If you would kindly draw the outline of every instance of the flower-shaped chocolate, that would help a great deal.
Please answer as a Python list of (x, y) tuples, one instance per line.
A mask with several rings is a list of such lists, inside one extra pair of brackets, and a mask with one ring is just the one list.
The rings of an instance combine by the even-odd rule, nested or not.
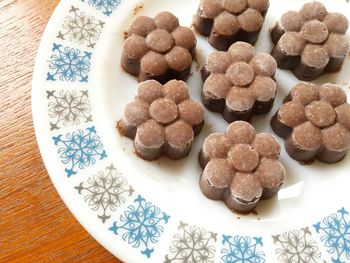
[(204, 123), (204, 112), (202, 106), (189, 98), (189, 92), (187, 84), (182, 81), (173, 80), (166, 83), (164, 86), (155, 80), (149, 80), (138, 84), (137, 97), (125, 107), (123, 117), (118, 123), (120, 133), (134, 140), (134, 148), (137, 155), (146, 160), (154, 160), (158, 158), (163, 154), (171, 159), (179, 159), (184, 157), (189, 153), (195, 136), (199, 134)]
[(284, 181), (286, 173), (284, 167), (278, 160), (280, 152), (280, 146), (274, 136), (270, 134), (262, 133), (256, 134), (253, 126), (246, 122), (242, 121), (237, 121), (229, 125), (225, 133), (214, 133), (208, 136), (205, 141), (199, 155), (200, 164), (203, 169), (200, 181), (200, 187), (204, 195), (213, 200), (223, 200), (229, 208), (242, 212), (246, 212), (252, 210), (257, 204), (260, 199), (270, 199), (278, 192)]
[(290, 11), (284, 14), (279, 22), (271, 29), (271, 37), (275, 46), (272, 51), (272, 55), (276, 60), (279, 68), (292, 70), (296, 77), (302, 80), (312, 80), (317, 78), (323, 73), (336, 71), (341, 67), (346, 56), (349, 50), (349, 42), (345, 35), (348, 28), (348, 21), (346, 17), (339, 13), (328, 13), (324, 5), (318, 2), (311, 2), (305, 4), (299, 12), (295, 11)]
[(235, 41), (244, 41), (254, 45), (257, 40), (264, 21), (264, 18), (269, 6), (269, 0), (201, 0), (199, 7), (194, 19), (194, 25), (197, 31), (201, 34), (209, 37), (209, 43), (215, 48), (219, 50), (226, 51)]
[(124, 43), (122, 53), (121, 64), (124, 70), (130, 74), (138, 77), (140, 82), (150, 79), (154, 79), (162, 83), (172, 79), (179, 79), (184, 80), (188, 78), (195, 51), (196, 39), (193, 31), (186, 27), (179, 26), (179, 21), (174, 15), (168, 12), (160, 12), (154, 19), (144, 16), (140, 16), (133, 20), (129, 28), (128, 37)]
[(202, 102), (209, 110), (221, 113), (227, 122), (231, 122), (237, 120), (250, 120), (253, 114), (263, 114), (270, 111), (274, 102), (276, 91), (276, 84), (272, 77), (274, 76), (277, 67), (276, 62), (271, 55), (264, 53), (255, 53), (253, 46), (244, 42), (236, 42), (231, 46), (227, 52), (219, 51), (214, 52), (208, 57), (206, 65), (202, 70), (202, 76), (204, 83), (202, 93)]
[(285, 144), (286, 150), (291, 157), (296, 160), (302, 162), (312, 162), (315, 158), (326, 163), (333, 163), (342, 159), (350, 147), (350, 106), (347, 102), (347, 98), (345, 92), (338, 86), (331, 84), (326, 84), (319, 86), (307, 83), (298, 83), (291, 91), (280, 108), (271, 121), (272, 128), (279, 136), (285, 139)]

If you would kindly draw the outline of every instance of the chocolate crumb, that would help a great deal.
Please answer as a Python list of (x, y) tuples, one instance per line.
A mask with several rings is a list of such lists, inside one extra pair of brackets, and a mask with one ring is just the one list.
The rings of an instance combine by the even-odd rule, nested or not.
[(133, 14), (134, 16), (138, 14), (138, 12), (139, 12), (143, 9), (144, 5), (142, 4), (135, 6), (135, 8), (133, 10)]

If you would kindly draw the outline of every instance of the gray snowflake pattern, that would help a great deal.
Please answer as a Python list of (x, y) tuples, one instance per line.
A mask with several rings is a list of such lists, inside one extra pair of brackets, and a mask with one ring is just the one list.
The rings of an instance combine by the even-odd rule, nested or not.
[(117, 210), (121, 205), (125, 203), (127, 197), (131, 196), (134, 191), (134, 189), (129, 185), (127, 180), (117, 171), (113, 164), (112, 164), (103, 171), (100, 171), (96, 174), (89, 178), (88, 178), (87, 182), (82, 182), (74, 188), (78, 191), (78, 193), (84, 196), (84, 200), (93, 211), (99, 211), (98, 217), (104, 223), (111, 217), (111, 213)]
[(165, 259), (164, 263), (180, 263), (184, 262), (191, 263), (210, 263), (214, 262), (215, 247), (215, 243), (217, 239), (217, 234), (206, 230), (197, 226), (193, 225), (189, 225), (185, 223), (181, 222), (178, 228), (178, 233), (174, 235), (172, 243), (169, 249), (169, 252)]
[(84, 45), (90, 48), (94, 48), (96, 43), (98, 40), (102, 31), (104, 24), (101, 20), (96, 20), (94, 16), (87, 15), (85, 12), (79, 10), (79, 8), (72, 6), (69, 12), (70, 14), (64, 19), (62, 27), (63, 29), (58, 33), (57, 37), (63, 40), (67, 39), (72, 42), (82, 45)]
[(312, 239), (312, 235), (308, 227), (299, 230), (295, 230), (286, 232), (280, 235), (272, 236), (274, 244), (278, 247), (275, 252), (279, 261), (282, 262), (293, 263), (291, 262), (306, 263), (312, 262), (316, 263), (323, 262), (321, 259), (321, 253), (317, 245), (316, 241)]
[(62, 90), (58, 92), (55, 90), (51, 91), (47, 91), (47, 99), (49, 100), (48, 107), (48, 112), (51, 119), (50, 124), (52, 130), (59, 129), (63, 126), (67, 127), (68, 126), (78, 125), (82, 122), (87, 123), (92, 121), (91, 108), (90, 101), (88, 95), (88, 91), (64, 91)]

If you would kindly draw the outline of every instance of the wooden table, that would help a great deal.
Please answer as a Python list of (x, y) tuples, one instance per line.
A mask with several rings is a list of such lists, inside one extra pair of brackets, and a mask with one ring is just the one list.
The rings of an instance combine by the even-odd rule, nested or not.
[(120, 262), (95, 241), (81, 226), (66, 207), (56, 191), (46, 171), (37, 146), (33, 126), (31, 110), (31, 81), (34, 62), (40, 39), (48, 20), (59, 0), (0, 0), (0, 262)]

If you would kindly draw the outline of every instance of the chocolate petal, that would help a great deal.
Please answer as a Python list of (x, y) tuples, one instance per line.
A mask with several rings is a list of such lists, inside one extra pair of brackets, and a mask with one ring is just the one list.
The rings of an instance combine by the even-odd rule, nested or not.
[(345, 103), (347, 99), (345, 91), (340, 87), (336, 85), (328, 83), (321, 86), (319, 90), (320, 99), (328, 102), (334, 107), (336, 107)]
[(169, 32), (171, 32), (175, 30), (179, 25), (179, 23), (178, 18), (171, 13), (169, 12), (160, 12), (155, 16), (154, 21), (156, 25), (159, 29), (163, 29)]
[(318, 88), (315, 84), (303, 82), (301, 82), (294, 86), (289, 95), (289, 98), (295, 101), (299, 101), (302, 105), (306, 106), (312, 102), (319, 99), (319, 94), (317, 88)]
[(256, 176), (260, 184), (263, 189), (263, 193), (262, 194), (261, 199), (269, 199), (276, 195), (283, 183), (286, 177), (286, 171), (283, 165), (276, 159), (262, 158), (258, 167), (254, 175)]
[(231, 45), (228, 51), (232, 58), (232, 60), (236, 62), (241, 61), (249, 62), (253, 57), (255, 53), (254, 48), (251, 44), (245, 42), (239, 41)]
[(218, 133), (212, 133), (206, 138), (204, 142), (201, 150), (200, 157), (202, 167), (204, 167), (209, 161), (210, 160), (214, 158), (226, 158), (229, 150), (232, 145), (232, 144), (229, 140), (224, 134)]
[(228, 207), (235, 210), (240, 212), (244, 212), (252, 210), (257, 204), (261, 197), (262, 193), (262, 189), (258, 180), (253, 174), (247, 173), (236, 173), (233, 178), (231, 185), (228, 191), (225, 192), (225, 201)]
[(205, 196), (211, 199), (216, 200), (222, 199), (225, 189), (230, 186), (231, 182), (234, 172), (231, 166), (226, 159), (212, 159), (205, 167), (200, 179), (200, 186), (201, 190)]
[(256, 75), (260, 75), (272, 77), (275, 73), (277, 68), (277, 64), (274, 58), (270, 55), (266, 53), (257, 53), (249, 63), (250, 65), (253, 69)]
[(138, 84), (137, 93), (137, 97), (142, 100), (148, 103), (152, 103), (154, 101), (159, 98), (162, 98), (164, 95), (163, 90), (163, 86), (158, 82), (154, 80), (148, 80)]
[(333, 33), (341, 34), (345, 34), (348, 29), (349, 25), (348, 19), (343, 14), (337, 13), (331, 13), (327, 14), (323, 21), (323, 23), (325, 23), (329, 31)]
[(177, 104), (178, 104), (185, 100), (189, 99), (189, 91), (186, 82), (179, 80), (171, 80), (164, 85), (164, 94), (165, 98), (167, 98), (173, 101)]
[(161, 156), (162, 152), (162, 148), (164, 144), (165, 140), (165, 134), (164, 127), (153, 120), (149, 120), (138, 127), (134, 142), (134, 146), (136, 154), (142, 158), (146, 160), (153, 160), (157, 159)]
[(252, 145), (254, 149), (258, 152), (260, 157), (264, 157), (273, 159), (277, 159), (279, 157), (281, 148), (277, 140), (273, 135), (265, 133), (260, 133), (258, 134), (257, 134), (254, 141)]
[(226, 131), (226, 135), (229, 140), (230, 140), (232, 144), (241, 144), (239, 143), (246, 144), (251, 144), (253, 141), (256, 135), (255, 130), (253, 126), (247, 122), (243, 121), (235, 121), (229, 125)]
[(350, 131), (350, 106), (348, 103), (344, 103), (336, 108), (335, 110), (337, 114), (337, 122), (344, 127)]

